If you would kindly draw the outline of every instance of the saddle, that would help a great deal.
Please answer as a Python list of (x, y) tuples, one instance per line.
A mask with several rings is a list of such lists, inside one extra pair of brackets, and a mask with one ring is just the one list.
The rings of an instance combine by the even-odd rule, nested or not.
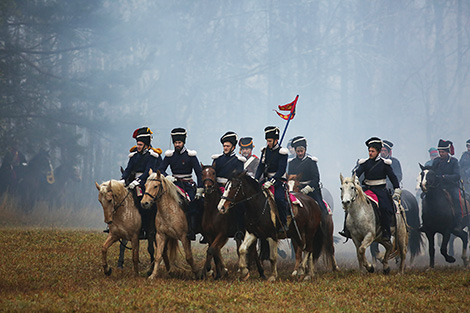
[[(269, 203), (270, 209), (271, 219), (274, 225), (277, 225), (276, 221), (279, 214), (275, 200), (274, 195), (274, 186), (271, 186), (268, 190), (264, 190), (264, 192), (268, 200), (268, 205)], [(294, 214), (294, 218), (298, 213), (298, 207), (302, 205), (300, 201), (292, 194), (289, 192), (290, 203), (292, 204), (292, 213)], [(292, 221), (291, 211), (287, 211), (287, 228), (289, 228)]]

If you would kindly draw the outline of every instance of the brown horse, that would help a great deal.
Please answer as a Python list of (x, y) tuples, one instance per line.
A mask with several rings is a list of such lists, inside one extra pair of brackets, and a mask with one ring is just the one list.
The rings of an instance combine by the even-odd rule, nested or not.
[(130, 192), (125, 188), (123, 183), (115, 180), (111, 180), (100, 184), (94, 182), (99, 192), (98, 199), (103, 207), (105, 223), (109, 225), (109, 233), (107, 238), (102, 247), (102, 264), (104, 269), (104, 273), (108, 276), (112, 274), (112, 269), (107, 262), (107, 252), (110, 246), (120, 239), (131, 240), (133, 255), (132, 257), (133, 261), (135, 274), (138, 275), (139, 251), (139, 239), (138, 237), (141, 226), (141, 216)]
[(155, 173), (150, 169), (148, 178), (145, 185), (145, 193), (141, 201), (142, 207), (148, 210), (155, 202), (157, 206), (157, 213), (155, 219), (155, 225), (157, 230), (156, 237), (157, 252), (153, 272), (149, 278), (152, 279), (157, 278), (158, 266), (164, 256), (167, 249), (172, 260), (176, 254), (176, 250), (178, 246), (178, 239), (182, 242), (187, 262), (191, 267), (192, 271), (196, 277), (196, 279), (200, 278), (200, 274), (194, 262), (191, 249), (191, 242), (187, 237), (188, 225), (181, 198), (175, 185), (169, 181), (158, 171)]
[[(216, 272), (213, 278), (219, 279), (226, 270), (221, 253), (221, 249), (227, 242), (230, 237), (233, 237), (234, 233), (229, 225), (233, 224), (231, 218), (228, 214), (220, 214), (217, 207), (222, 195), (219, 184), (217, 182), (215, 169), (211, 166), (206, 166), (201, 164), (202, 168), (202, 177), (204, 184), (205, 193), (204, 202), (204, 211), (202, 219), (202, 233), (209, 245), (206, 255), (206, 261), (204, 266), (203, 275), (206, 276), (211, 269), (211, 261), (213, 258)], [(256, 246), (252, 245), (250, 252), (250, 258), (255, 260), (261, 278), (265, 278), (262, 265), (256, 251)], [(237, 251), (241, 244), (241, 240), (235, 240), (237, 244)]]
[[(334, 228), (334, 221), (333, 223), (332, 215), (328, 214), (327, 216), (323, 216), (324, 229), (326, 230), (324, 241), (324, 249), (329, 259), (328, 261), (331, 266), (333, 271), (338, 271), (339, 269), (336, 260), (334, 256), (335, 251), (333, 234)], [(291, 174), (287, 176), (288, 181), (289, 191), (293, 193), (298, 199), (301, 194), (302, 195), (299, 191), (299, 187), (300, 183), (301, 175)], [(300, 247), (295, 248), (295, 242), (294, 245), (296, 256), (296, 264), (294, 269), (293, 276), (297, 274), (298, 269), (302, 254)], [(327, 204), (328, 208), (329, 206), (328, 202)]]
[(277, 231), (277, 220), (274, 200), (272, 196), (262, 189), (258, 182), (246, 174), (243, 173), (234, 177), (227, 183), (226, 188), (218, 207), (219, 211), (225, 213), (236, 204), (244, 202), (247, 209), (245, 216), (246, 233), (244, 241), (239, 249), (240, 255), (239, 264), (243, 280), (249, 278), (249, 272), (246, 261), (246, 256), (248, 249), (258, 238), (267, 240), (270, 248), (271, 275), (268, 281), (274, 281), (277, 277), (277, 246), (278, 240), (287, 237), (292, 238), (296, 248), (301, 247), (306, 253), (300, 265), (299, 275), (302, 275), (305, 268), (308, 268), (308, 273), (303, 279), (308, 279), (314, 275), (314, 261), (317, 260), (323, 250), (325, 240), (324, 239), (326, 233), (322, 228), (321, 218), (322, 214), (319, 206), (313, 199), (299, 193), (298, 198), (302, 204), (301, 206), (296, 204), (293, 205), (294, 217), (296, 221), (301, 237), (298, 236), (294, 223), (290, 223), (287, 234), (279, 234)]

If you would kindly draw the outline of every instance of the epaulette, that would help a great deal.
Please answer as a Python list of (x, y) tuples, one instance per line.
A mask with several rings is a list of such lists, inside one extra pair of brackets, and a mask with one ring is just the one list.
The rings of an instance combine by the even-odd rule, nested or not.
[(384, 163), (388, 165), (391, 165), (392, 164), (392, 160), (390, 159), (383, 159)]
[(196, 156), (197, 155), (197, 151), (193, 150), (189, 150), (189, 148), (187, 151), (189, 156)]
[(358, 164), (362, 164), (366, 162), (368, 159), (359, 159)]
[(127, 156), (130, 158), (134, 156), (137, 152), (137, 150), (136, 150), (132, 152)]
[[(157, 149), (151, 148), (150, 150), (149, 148), (149, 152), (152, 156), (157, 158), (160, 157), (161, 151), (161, 149)], [(160, 153), (157, 152), (160, 151)]]
[(236, 155), (238, 159), (244, 163), (245, 161), (246, 163), (246, 158), (242, 156), (237, 154), (238, 155)]
[(160, 155), (162, 154), (162, 150), (159, 148), (150, 147), (150, 150), (152, 150)]
[(174, 150), (166, 150), (165, 153), (165, 157), (170, 157), (174, 154)]
[(288, 155), (289, 151), (287, 148), (281, 148), (279, 151), (280, 154), (284, 155)]
[(216, 159), (223, 155), (224, 154), (215, 154), (210, 157), (215, 160)]
[(319, 160), (317, 157), (308, 155), (309, 158), (316, 162), (320, 161)]
[(129, 152), (133, 152), (137, 151), (137, 146), (136, 145), (132, 147), (129, 149)]

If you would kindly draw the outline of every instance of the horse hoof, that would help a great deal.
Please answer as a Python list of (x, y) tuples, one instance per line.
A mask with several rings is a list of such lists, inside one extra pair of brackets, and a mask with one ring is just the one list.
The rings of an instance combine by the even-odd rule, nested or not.
[(298, 273), (297, 270), (294, 270), (291, 275), (293, 277), (295, 277), (297, 274)]
[(454, 263), (456, 260), (454, 257), (450, 256), (446, 256), (445, 258), (448, 263)]
[(110, 267), (106, 268), (108, 269), (105, 268), (104, 272), (106, 276), (110, 276), (112, 273), (112, 268)]
[(310, 275), (306, 275), (303, 279), (303, 281), (310, 281), (311, 280), (311, 276)]
[(390, 267), (386, 268), (383, 270), (384, 275), (385, 274), (386, 275), (390, 274)]
[(151, 275), (147, 278), (150, 280), (154, 280), (156, 277), (156, 275), (154, 274)]
[(242, 277), (242, 281), (246, 281), (250, 278), (250, 274), (248, 273)]
[(367, 271), (370, 273), (374, 273), (375, 270), (373, 265), (371, 265), (368, 269), (367, 267)]
[(268, 280), (268, 282), (275, 282), (276, 281), (276, 277), (272, 276), (270, 276)]

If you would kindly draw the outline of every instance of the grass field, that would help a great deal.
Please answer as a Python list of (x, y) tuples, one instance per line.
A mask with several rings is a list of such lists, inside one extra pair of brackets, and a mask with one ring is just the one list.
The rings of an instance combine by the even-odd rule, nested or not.
[[(396, 266), (389, 277), (379, 273), (369, 274), (359, 274), (354, 257), (338, 258), (342, 271), (334, 274), (320, 265), (314, 280), (300, 283), (289, 276), (293, 263), (285, 261), (280, 262), (280, 279), (272, 284), (258, 279), (255, 272), (247, 283), (239, 281), (236, 271), (235, 254), (233, 247), (223, 249), (230, 273), (228, 278), (218, 281), (194, 281), (190, 272), (182, 267), (176, 268), (173, 272), (153, 281), (146, 279), (145, 274), (149, 261), (146, 251), (146, 243), (142, 242), (140, 277), (135, 277), (132, 270), (131, 253), (126, 254), (124, 270), (115, 269), (118, 251), (117, 244), (110, 249), (109, 259), (114, 270), (110, 278), (104, 275), (100, 263), (101, 247), (106, 235), (98, 231), (40, 228), (17, 228), (1, 227), (0, 232), (0, 312), (144, 312), (148, 311), (177, 312), (378, 312), (464, 312), (470, 309), (470, 273), (459, 265), (445, 266), (441, 265), (430, 272), (423, 267), (408, 269), (404, 276), (396, 275)], [(194, 250), (196, 260), (201, 266), (205, 252), (203, 246), (196, 244)], [(183, 264), (183, 257), (179, 256), (178, 263)]]

